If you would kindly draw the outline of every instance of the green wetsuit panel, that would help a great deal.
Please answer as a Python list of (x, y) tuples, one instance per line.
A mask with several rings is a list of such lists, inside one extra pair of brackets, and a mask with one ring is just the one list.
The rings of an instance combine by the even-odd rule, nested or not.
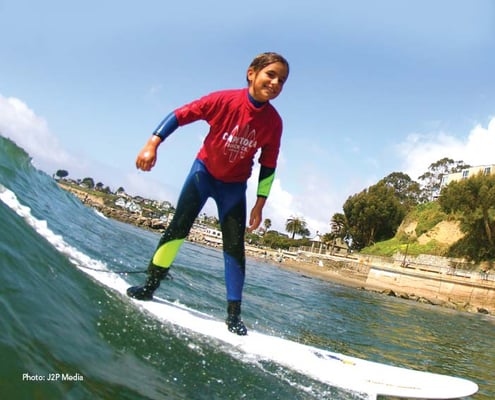
[(261, 166), (259, 179), (258, 183), (257, 196), (268, 197), (274, 180), (275, 174), (275, 168), (269, 168)]
[(158, 248), (154, 254), (152, 261), (154, 265), (165, 268), (169, 268), (176, 256), (181, 246), (185, 239), (176, 239), (165, 243)]

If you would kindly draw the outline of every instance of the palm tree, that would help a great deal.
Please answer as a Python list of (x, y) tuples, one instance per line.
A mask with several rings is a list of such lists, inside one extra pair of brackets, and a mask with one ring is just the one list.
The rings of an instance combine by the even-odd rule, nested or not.
[(292, 234), (292, 238), (293, 240), (296, 234), (297, 234), (301, 235), (306, 234), (309, 232), (307, 228), (307, 224), (304, 220), (303, 218), (295, 217), (296, 216), (292, 216), (287, 220), (286, 225), (286, 231), (287, 231)]
[(347, 221), (345, 215), (341, 213), (335, 213), (332, 217), (331, 222), (330, 220), (331, 231), (332, 235), (336, 238), (339, 237), (343, 238), (344, 237), (347, 230)]
[(332, 217), (330, 224), (331, 232), (324, 236), (328, 236), (325, 239), (332, 244), (331, 250), (331, 254), (333, 254), (336, 243), (337, 238), (343, 239), (348, 231), (348, 225), (346, 217), (343, 213), (335, 213)]
[(272, 224), (271, 220), (267, 218), (267, 219), (264, 220), (264, 223), (265, 231), (269, 231), (268, 230), (272, 225)]

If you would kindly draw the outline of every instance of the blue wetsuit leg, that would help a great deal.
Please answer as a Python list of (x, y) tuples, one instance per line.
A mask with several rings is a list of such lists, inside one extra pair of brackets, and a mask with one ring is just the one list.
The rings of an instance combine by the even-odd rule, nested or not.
[(245, 258), (244, 239), (246, 223), (246, 183), (225, 183), (216, 181), (213, 196), (217, 204), (223, 239), (223, 249), (225, 269), (225, 279), (228, 301), (241, 301), (243, 288), (245, 279)]
[[(209, 188), (211, 178), (200, 161), (196, 160), (193, 165), (186, 179), (180, 194), (174, 216), (171, 222), (164, 232), (157, 247), (157, 250), (165, 244), (174, 240), (186, 238), (194, 222), (209, 196)], [(177, 251), (178, 249), (171, 248), (171, 251)]]

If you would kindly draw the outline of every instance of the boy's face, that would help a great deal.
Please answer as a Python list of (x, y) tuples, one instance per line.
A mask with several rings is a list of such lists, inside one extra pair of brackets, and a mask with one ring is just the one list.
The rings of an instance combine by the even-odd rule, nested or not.
[(287, 79), (288, 73), (286, 66), (280, 62), (275, 62), (258, 71), (255, 71), (251, 68), (248, 69), (247, 76), (249, 83), (249, 94), (257, 101), (262, 102), (266, 102), (275, 98), (281, 93), (284, 84)]

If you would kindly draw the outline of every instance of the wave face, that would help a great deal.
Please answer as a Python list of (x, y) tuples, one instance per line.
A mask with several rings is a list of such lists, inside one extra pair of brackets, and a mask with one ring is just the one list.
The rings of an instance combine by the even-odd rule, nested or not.
[[(11, 141), (0, 136), (0, 311), (1, 323), (0, 346), (0, 391), (2, 398), (23, 399), (284, 399), (358, 399), (363, 397), (324, 384), (272, 363), (241, 354), (210, 339), (152, 318), (123, 296), (92, 279), (90, 272), (95, 269), (116, 272), (143, 270), (158, 241), (157, 234), (104, 218), (58, 187), (54, 179), (33, 167), (29, 155)], [(473, 399), (495, 398), (493, 328), (494, 318), (455, 312), (390, 298), (333, 284), (287, 271), (276, 266), (250, 259), (248, 263), (243, 315), (248, 328), (360, 358), (472, 379), (480, 385), (480, 391)], [(221, 319), (226, 314), (222, 254), (218, 250), (185, 243), (173, 267), (173, 280), (164, 282), (158, 291), (159, 296)], [(143, 281), (141, 274), (121, 274), (128, 285)]]

